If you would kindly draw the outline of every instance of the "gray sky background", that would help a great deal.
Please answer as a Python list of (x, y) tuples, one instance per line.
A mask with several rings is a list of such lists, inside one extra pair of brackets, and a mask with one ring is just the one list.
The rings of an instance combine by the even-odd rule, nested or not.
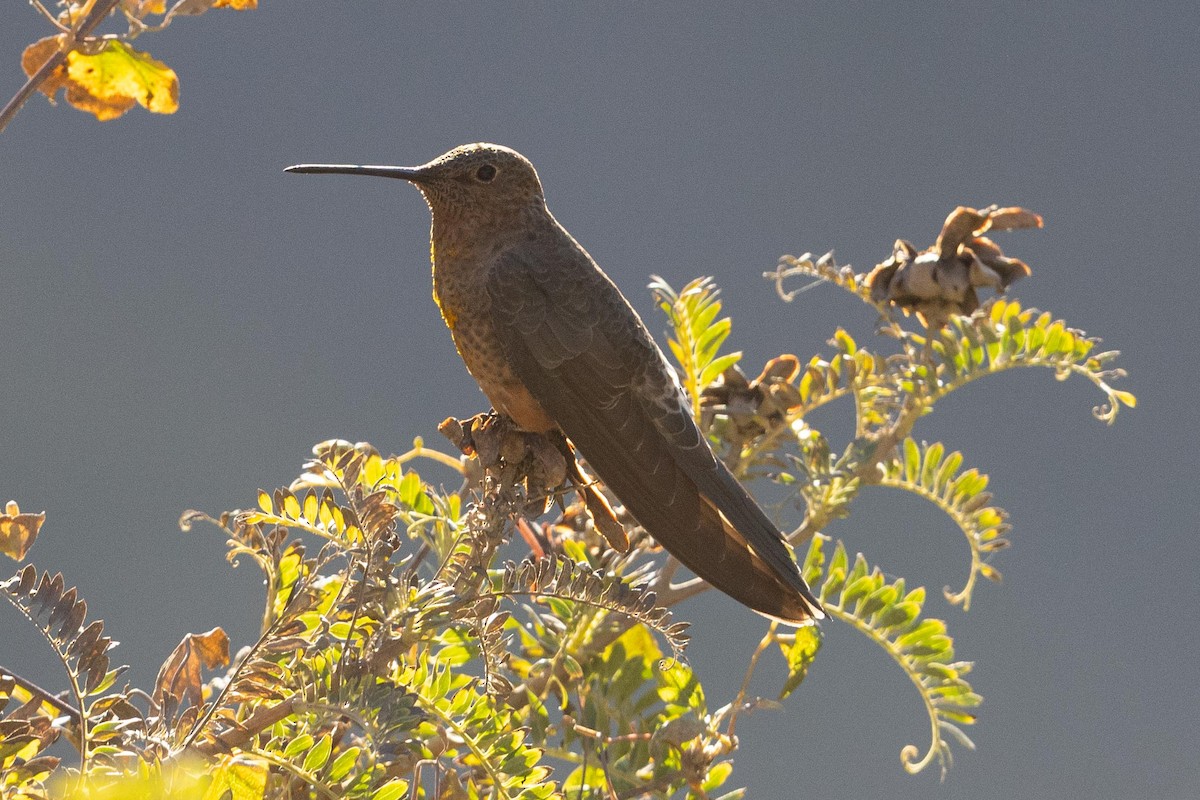
[[(874, 323), (865, 307), (830, 287), (785, 306), (759, 276), (783, 254), (836, 249), (840, 261), (864, 269), (885, 257), (897, 236), (927, 246), (954, 205), (1021, 204), (1045, 215), (1046, 230), (1000, 235), (1000, 244), (1035, 269), (1014, 293), (1119, 348), (1141, 405), (1109, 429), (1089, 416), (1100, 395), (1088, 384), (1030, 370), (974, 384), (917, 427), (917, 437), (945, 442), (991, 476), (997, 502), (1012, 513), (1014, 546), (996, 560), (1006, 583), (981, 585), (969, 614), (942, 602), (938, 588), (964, 581), (969, 553), (953, 525), (916, 500), (877, 489), (834, 532), (888, 572), (931, 587), (930, 613), (945, 617), (985, 699), (972, 753), (961, 750), (948, 780), (903, 774), (898, 756), (905, 743), (926, 744), (927, 724), (913, 688), (882, 651), (834, 623), (809, 680), (783, 710), (747, 719), (733, 779), (759, 798), (1195, 798), (1200, 792), (1197, 542), (1196, 317), (1193, 305), (1200, 115), (1199, 13), (1193, 3), (915, 4), (467, 3), (293, 2), (242, 15), (218, 11), (138, 41), (180, 73), (183, 108), (171, 118), (135, 112), (112, 124), (34, 99), (0, 140), (0, 497), (50, 515), (31, 559), (77, 584), (144, 686), (183, 633), (224, 625), (239, 646), (253, 638), (261, 592), (254, 569), (229, 570), (216, 532), (179, 533), (175, 521), (186, 507), (218, 512), (252, 504), (255, 490), (288, 483), (315, 442), (337, 436), (401, 452), (416, 434), (440, 444), (436, 423), (485, 408), (430, 301), (426, 210), (417, 193), (399, 182), (284, 176), (282, 166), (303, 161), (418, 164), (460, 143), (486, 139), (518, 148), (539, 166), (551, 208), (632, 299), (657, 333), (665, 326), (644, 288), (651, 272), (680, 284), (699, 274), (718, 278), (749, 366), (783, 351), (812, 355), (841, 323), (865, 339)], [(763, 624), (727, 599), (707, 595), (679, 609), (697, 623), (690, 655), (715, 700), (730, 697)], [(19, 52), (46, 27), (24, 2), (0, 10), (0, 90), (7, 97), (20, 86)], [(0, 663), (60, 683), (34, 634), (0, 609)]]

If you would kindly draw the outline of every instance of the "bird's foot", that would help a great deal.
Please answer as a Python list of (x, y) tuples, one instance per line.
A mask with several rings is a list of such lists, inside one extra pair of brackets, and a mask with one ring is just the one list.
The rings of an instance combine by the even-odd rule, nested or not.
[[(567, 441), (558, 430), (543, 435), (522, 430), (509, 418), (493, 411), (462, 420), (448, 418), (439, 425), (439, 431), (466, 455), (475, 457), (480, 467), (504, 489), (522, 485), (529, 500), (524, 512), (536, 516), (546, 512), (551, 504), (569, 486), (577, 491), (595, 528), (613, 548), (625, 553), (629, 547), (627, 535), (612, 508), (591, 479), (583, 474)], [(571, 510), (565, 509), (564, 520)]]
[(545, 511), (567, 479), (567, 464), (561, 453), (545, 436), (521, 430), (508, 418), (495, 412), (488, 412), (463, 420), (448, 418), (439, 425), (439, 430), (466, 455), (475, 457), (481, 468), (503, 488), (509, 489), (522, 484), (530, 501), (526, 509), (528, 513), (541, 514)]

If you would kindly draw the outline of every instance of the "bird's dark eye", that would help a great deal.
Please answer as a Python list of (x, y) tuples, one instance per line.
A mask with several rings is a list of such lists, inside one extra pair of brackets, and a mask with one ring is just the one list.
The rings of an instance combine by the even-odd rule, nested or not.
[(498, 171), (494, 165), (490, 164), (482, 164), (477, 170), (475, 174), (477, 179), (482, 182), (489, 182), (494, 179)]

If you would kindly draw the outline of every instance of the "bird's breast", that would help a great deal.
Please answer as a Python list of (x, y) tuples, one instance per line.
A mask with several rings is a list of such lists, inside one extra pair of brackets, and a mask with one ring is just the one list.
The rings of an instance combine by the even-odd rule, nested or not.
[(491, 313), (492, 302), (487, 290), (487, 271), (492, 260), (485, 258), (466, 260), (454, 257), (434, 246), (434, 296), (457, 349), (469, 372), (497, 411), (513, 419), (521, 429), (534, 432), (544, 432), (555, 429), (557, 425), (518, 378), (508, 359)]

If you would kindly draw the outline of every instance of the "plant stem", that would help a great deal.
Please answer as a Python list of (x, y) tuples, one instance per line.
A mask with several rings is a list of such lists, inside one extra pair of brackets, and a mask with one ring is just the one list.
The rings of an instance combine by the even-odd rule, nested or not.
[(737, 695), (732, 704), (728, 732), (729, 737), (734, 737), (738, 715), (743, 706), (753, 674), (761, 656), (774, 640), (779, 622), (771, 621), (767, 631), (758, 644), (749, 661), (747, 669)]
[(32, 682), (1, 666), (0, 667), (0, 678), (8, 678), (17, 686), (42, 703), (51, 706), (59, 716), (69, 717), (70, 723), (66, 730), (71, 741), (78, 747), (79, 728), (81, 717), (80, 711), (67, 702)]

